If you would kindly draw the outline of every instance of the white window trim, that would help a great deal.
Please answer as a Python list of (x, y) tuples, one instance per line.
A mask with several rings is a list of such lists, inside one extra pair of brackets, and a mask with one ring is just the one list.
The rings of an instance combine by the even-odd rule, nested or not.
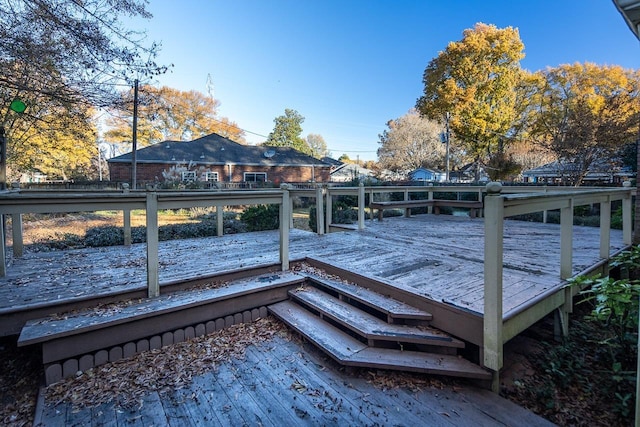
[(206, 172), (206, 181), (209, 182), (217, 182), (219, 181), (219, 177), (218, 172)]
[(181, 177), (183, 182), (194, 182), (197, 180), (196, 177), (196, 172), (194, 171), (183, 171)]
[[(243, 181), (246, 182), (267, 182), (267, 173), (265, 172), (244, 172), (243, 175)], [(255, 175), (256, 177), (259, 175), (265, 176), (263, 181), (254, 180), (252, 181), (247, 181), (247, 175)]]

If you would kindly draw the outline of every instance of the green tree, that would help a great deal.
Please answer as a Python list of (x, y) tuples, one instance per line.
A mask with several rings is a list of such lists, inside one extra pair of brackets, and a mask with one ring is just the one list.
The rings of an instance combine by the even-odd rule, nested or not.
[(478, 23), (474, 28), (465, 30), (461, 41), (452, 42), (434, 59), (430, 61), (423, 74), (424, 93), (417, 101), (416, 107), (423, 116), (435, 120), (442, 120), (447, 112), (451, 113), (450, 128), (468, 156), (477, 162), (485, 162), (498, 152), (499, 140), (506, 135), (512, 138), (518, 129), (516, 125), (523, 107), (519, 104), (523, 98), (521, 90), (526, 87), (521, 84), (526, 74), (519, 64), (524, 55), (524, 45), (520, 39), (518, 30), (511, 27), (499, 29), (493, 25)]
[(268, 146), (289, 147), (293, 148), (306, 154), (311, 154), (311, 150), (305, 139), (300, 136), (302, 133), (302, 124), (305, 118), (298, 112), (292, 109), (285, 109), (285, 114), (274, 119), (275, 126), (273, 131), (269, 134), (267, 140), (264, 144)]
[(380, 167), (399, 172), (408, 172), (421, 167), (443, 169), (445, 162), (445, 146), (441, 141), (440, 136), (444, 128), (442, 124), (420, 116), (416, 110), (412, 109), (405, 115), (395, 120), (391, 120), (387, 123), (388, 129), (378, 136), (380, 146), (377, 152), (379, 160)]
[[(139, 91), (138, 126), (138, 138), (142, 146), (168, 140), (186, 141), (195, 139), (212, 133), (216, 133), (240, 143), (244, 143), (244, 132), (237, 125), (226, 118), (216, 115), (220, 102), (197, 91), (182, 91), (167, 87), (156, 88), (145, 84)], [(110, 128), (105, 134), (105, 141), (114, 143), (131, 142), (133, 95), (132, 90), (122, 93), (123, 101), (130, 106), (129, 110), (115, 111), (107, 123)]]
[[(160, 48), (157, 44), (144, 45), (145, 34), (127, 29), (123, 23), (124, 19), (152, 17), (146, 9), (146, 1), (140, 0), (105, 1), (101, 0), (0, 0), (0, 70), (0, 127), (4, 128), (8, 137), (8, 159), (16, 174), (29, 163), (30, 147), (43, 144), (28, 141), (27, 138), (52, 136), (54, 132), (65, 132), (64, 127), (86, 122), (90, 108), (117, 105), (120, 99), (117, 89), (119, 83), (164, 72), (166, 68), (153, 62)], [(6, 108), (16, 97), (26, 103), (28, 109), (22, 114), (18, 114)], [(63, 149), (54, 139), (47, 142), (54, 149)]]
[(306, 142), (309, 147), (310, 151), (310, 155), (315, 158), (320, 159), (326, 156), (330, 156), (330, 153), (327, 147), (327, 145), (324, 139), (321, 135), (317, 134), (309, 134), (306, 139)]
[(610, 161), (622, 155), (626, 145), (633, 143), (637, 137), (640, 113), (639, 97), (640, 85), (640, 72), (633, 70), (626, 70), (619, 66), (600, 66), (590, 63), (581, 64), (576, 63), (563, 65), (540, 72), (540, 85), (534, 98), (537, 113), (531, 123), (531, 135), (555, 154), (556, 158), (563, 163), (571, 165), (566, 174), (567, 182), (579, 185), (594, 164), (605, 159)]

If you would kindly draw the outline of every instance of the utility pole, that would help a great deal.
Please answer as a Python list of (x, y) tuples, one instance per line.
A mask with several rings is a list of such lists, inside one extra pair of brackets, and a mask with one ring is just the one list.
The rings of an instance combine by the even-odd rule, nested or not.
[(449, 126), (450, 114), (449, 112), (446, 112), (445, 117), (446, 131), (445, 131), (446, 153), (446, 182), (449, 182), (450, 178), (450, 159), (449, 161), (450, 153), (450, 143), (449, 145), (450, 139), (450, 130)]
[(131, 178), (132, 180), (131, 187), (134, 191), (136, 189), (137, 177), (137, 127), (138, 105), (138, 79), (135, 79), (134, 84), (134, 100), (133, 113), (132, 146), (132, 173)]

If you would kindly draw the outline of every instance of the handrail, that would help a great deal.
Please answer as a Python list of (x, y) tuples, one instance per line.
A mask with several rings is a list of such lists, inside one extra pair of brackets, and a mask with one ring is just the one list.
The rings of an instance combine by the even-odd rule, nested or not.
[[(280, 204), (279, 251), (281, 267), (283, 271), (289, 270), (289, 228), (291, 221), (291, 204), (288, 186), (284, 185), (279, 190), (231, 191), (222, 192), (218, 191), (110, 191), (74, 193), (56, 192), (32, 192), (6, 191), (0, 193), (0, 215), (11, 215), (14, 219), (14, 248), (18, 242), (20, 255), (22, 251), (21, 219), (20, 215), (26, 213), (65, 213), (105, 210), (123, 210), (125, 226), (125, 244), (130, 236), (130, 210), (139, 209), (146, 211), (147, 255), (147, 284), (149, 297), (159, 296), (158, 223), (158, 211), (162, 209), (172, 209), (196, 207), (217, 207), (218, 216), (218, 234), (222, 226), (222, 206), (268, 204)], [(0, 277), (6, 276), (6, 244), (4, 238), (0, 247)], [(4, 236), (4, 221), (0, 221), (0, 236)]]
[[(510, 216), (555, 209), (560, 209), (560, 280), (566, 280), (572, 276), (573, 249), (573, 207), (588, 204), (600, 204), (600, 258), (607, 261), (610, 255), (611, 201), (622, 200), (623, 222), (623, 242), (627, 245), (632, 244), (632, 197), (635, 191), (626, 181), (623, 188), (592, 188), (569, 191), (552, 191), (527, 194), (502, 194), (507, 188), (498, 183), (491, 183), (486, 186), (486, 195), (484, 199), (485, 215), (484, 280), (484, 329), (483, 364), (494, 372), (493, 388), (495, 392), (499, 387), (498, 374), (503, 364), (503, 327), (504, 323), (503, 302), (503, 259), (504, 219)], [(569, 307), (565, 307), (560, 315), (568, 318)], [(566, 325), (568, 319), (564, 318), (560, 320)], [(565, 306), (571, 302), (564, 301)]]

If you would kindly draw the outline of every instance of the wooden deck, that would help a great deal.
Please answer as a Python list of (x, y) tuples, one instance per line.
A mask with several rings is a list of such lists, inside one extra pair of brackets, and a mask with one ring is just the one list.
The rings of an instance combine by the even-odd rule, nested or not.
[[(288, 425), (380, 425), (416, 423), (434, 425), (544, 425), (544, 421), (509, 407), (499, 397), (471, 388), (460, 391), (429, 391), (413, 394), (406, 391), (380, 392), (354, 377), (344, 379), (339, 372), (319, 368), (324, 362), (310, 361), (292, 343), (277, 343), (270, 347), (250, 350), (248, 361), (221, 367), (217, 375), (198, 378), (190, 390), (178, 390), (169, 398), (153, 394), (146, 396), (144, 412), (126, 413), (108, 405), (99, 409), (100, 418), (90, 409), (75, 412), (63, 406), (53, 409), (45, 407), (39, 415), (43, 425), (99, 425), (105, 414), (114, 413), (115, 425), (133, 424), (146, 425), (282, 425), (281, 420), (289, 420)], [(482, 341), (484, 219), (441, 215), (421, 215), (410, 218), (388, 218), (384, 222), (368, 221), (366, 230), (319, 235), (299, 230), (290, 230), (290, 254), (292, 260), (310, 260), (318, 266), (341, 270), (345, 278), (374, 286), (383, 285), (416, 307), (433, 313), (433, 326), (476, 345)], [(25, 254), (23, 258), (10, 260), (6, 278), (0, 279), (0, 322), (2, 335), (18, 334), (26, 319), (66, 310), (97, 296), (115, 300), (123, 295), (142, 297), (146, 294), (146, 245)], [(227, 278), (241, 275), (247, 270), (268, 272), (278, 268), (278, 231), (163, 242), (159, 245), (161, 294), (181, 282), (220, 280), (218, 274), (228, 272)], [(559, 276), (560, 229), (558, 225), (507, 221), (505, 225), (504, 254), (504, 316), (516, 312), (528, 302), (564, 285)], [(577, 274), (601, 262), (599, 254), (599, 228), (574, 227), (573, 272)], [(332, 396), (344, 400), (344, 412), (330, 416), (318, 409), (330, 404), (327, 393), (298, 397), (287, 382), (292, 373), (303, 375), (305, 381), (318, 381), (317, 389), (331, 390)], [(612, 230), (610, 252), (624, 248), (622, 232)], [(448, 328), (442, 328), (438, 322), (450, 323)], [(274, 388), (266, 392), (265, 383)]]
[(466, 386), (423, 387), (419, 392), (403, 388), (386, 389), (376, 388), (365, 378), (345, 373), (329, 360), (307, 345), (277, 337), (272, 341), (247, 348), (246, 360), (224, 363), (215, 371), (195, 378), (192, 384), (185, 388), (161, 395), (156, 392), (145, 395), (139, 408), (129, 410), (117, 407), (113, 401), (98, 407), (74, 409), (69, 404), (46, 405), (41, 401), (36, 414), (35, 426), (77, 425), (82, 426), (259, 426), (389, 426), (393, 425), (466, 426), (551, 426), (548, 421), (488, 391)]
[[(300, 230), (290, 230), (290, 259), (313, 258), (363, 276), (390, 284), (397, 288), (477, 314), (483, 313), (483, 219), (442, 215), (421, 215), (411, 218), (390, 218), (381, 223), (368, 220), (366, 230), (331, 234), (321, 236)], [(0, 316), (41, 307), (45, 310), (66, 301), (79, 301), (92, 297), (135, 291), (144, 294), (146, 287), (146, 246), (141, 244), (128, 247), (114, 247), (34, 253), (10, 261), (6, 277), (0, 279)], [(278, 264), (278, 233), (274, 231), (164, 242), (160, 243), (160, 286), (200, 277), (204, 280), (217, 273)], [(563, 283), (559, 276), (560, 231), (559, 225), (506, 221), (504, 247), (504, 311), (506, 315), (528, 301)], [(575, 226), (574, 231), (573, 272), (577, 274), (599, 262), (599, 228)], [(611, 230), (611, 253), (624, 247), (621, 231)]]

